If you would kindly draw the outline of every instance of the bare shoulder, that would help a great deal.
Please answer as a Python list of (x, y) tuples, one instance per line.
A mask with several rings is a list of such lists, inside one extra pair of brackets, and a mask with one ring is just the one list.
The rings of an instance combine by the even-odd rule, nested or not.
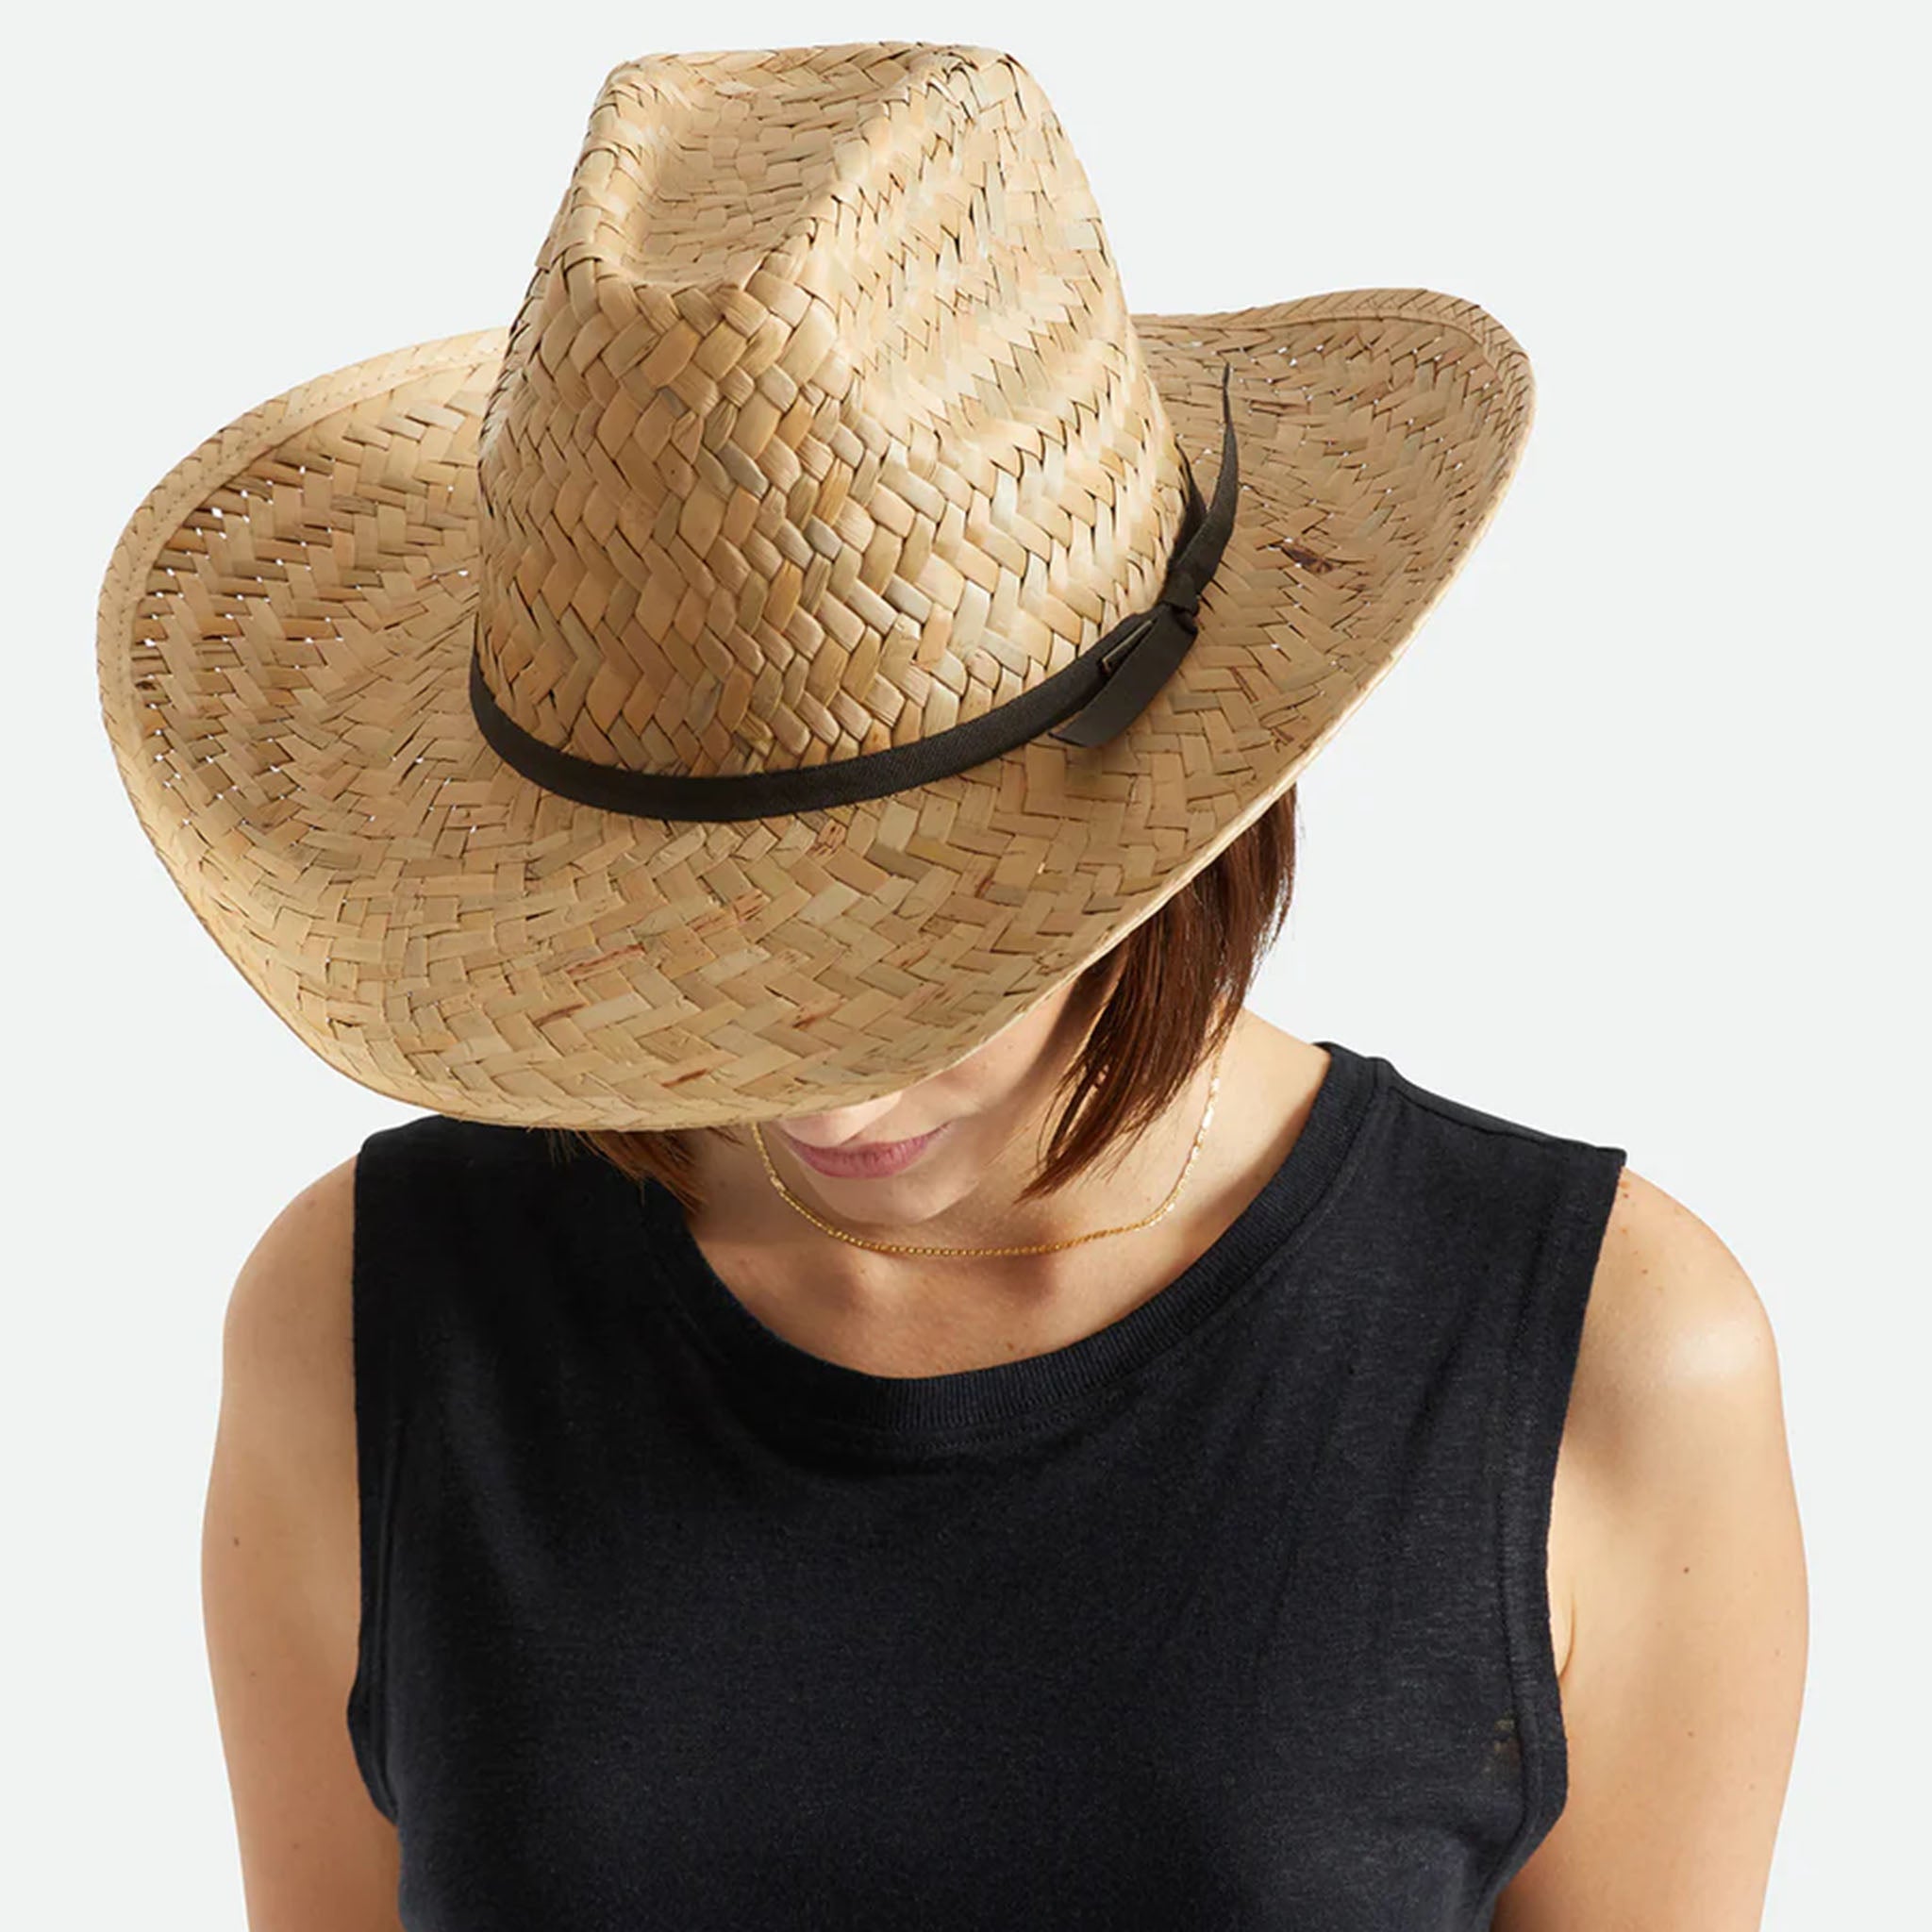
[(360, 1600), (359, 1534), (352, 1322), (355, 1157), (303, 1188), (270, 1222), (238, 1274), (225, 1315), (221, 1407), (203, 1527), (203, 1602), (208, 1649), (251, 1924), (370, 1928), (395, 1924), (396, 1835), (364, 1789), (347, 1727), (346, 1702), (358, 1662)]
[(1553, 1508), (1552, 1562), (1569, 1610), (1559, 1674), (1568, 1769), (1567, 1803), (1554, 1828), (1498, 1903), (1497, 1932), (1590, 1932), (1641, 1923), (1658, 1932), (1756, 1932), (1798, 1727), (1807, 1641), (1807, 1581), (1773, 1325), (1755, 1285), (1727, 1243), (1691, 1209), (1626, 1167), (1605, 1234), (1584, 1324), (1557, 1473), (1562, 1548)]
[(1567, 1436), (1605, 1466), (1646, 1464), (1655, 1481), (1685, 1474), (1675, 1459), (1686, 1429), (1701, 1437), (1740, 1418), (1724, 1411), (1743, 1408), (1763, 1424), (1778, 1410), (1776, 1343), (1768, 1313), (1746, 1270), (1718, 1234), (1690, 1209), (1626, 1165), (1605, 1232), (1577, 1359)]
[(310, 1419), (341, 1422), (335, 1400), (350, 1367), (350, 1330), (356, 1157), (351, 1157), (303, 1188), (273, 1218), (242, 1264), (229, 1296), (225, 1323), (225, 1391), (244, 1397), (266, 1397), (317, 1411)]
[(351, 1604), (339, 1571), (345, 1552), (349, 1558), (348, 1586), (357, 1586), (356, 1546), (343, 1539), (355, 1526), (356, 1487), (352, 1335), (352, 1271), (356, 1159), (353, 1156), (303, 1188), (273, 1217), (242, 1265), (229, 1294), (224, 1324), (222, 1401), (215, 1474), (275, 1490), (311, 1544), (310, 1554), (332, 1611)]

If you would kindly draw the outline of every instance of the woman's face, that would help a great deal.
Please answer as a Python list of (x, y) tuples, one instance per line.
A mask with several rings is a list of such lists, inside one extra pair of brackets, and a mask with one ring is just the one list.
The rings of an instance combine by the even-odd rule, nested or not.
[(1076, 1050), (1091, 1007), (1074, 1000), (1076, 982), (1070, 981), (959, 1063), (907, 1089), (845, 1108), (764, 1123), (762, 1132), (774, 1165), (794, 1194), (819, 1205), (838, 1223), (903, 1225), (943, 1212), (984, 1186), (991, 1201), (1010, 1200), (1036, 1170), (1055, 1085)]

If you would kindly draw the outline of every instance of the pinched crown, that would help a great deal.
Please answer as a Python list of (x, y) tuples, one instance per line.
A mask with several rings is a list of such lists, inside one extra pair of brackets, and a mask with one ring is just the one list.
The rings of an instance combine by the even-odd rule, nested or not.
[(1144, 361), (1086, 175), (1037, 82), (1008, 55), (919, 42), (649, 57), (610, 72), (512, 329), (481, 427), (478, 659), (495, 702), (525, 730), (556, 749), (629, 771), (717, 774), (808, 766), (917, 741), (991, 709), (1045, 678), (1158, 593), (1187, 508), (1180, 451)]

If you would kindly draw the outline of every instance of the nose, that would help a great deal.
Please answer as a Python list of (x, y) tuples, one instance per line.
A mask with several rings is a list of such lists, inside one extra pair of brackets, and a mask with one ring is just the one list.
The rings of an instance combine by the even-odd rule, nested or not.
[(780, 1124), (799, 1140), (818, 1148), (839, 1148), (849, 1142), (886, 1138), (868, 1133), (872, 1124), (884, 1118), (897, 1106), (902, 1095), (895, 1093), (855, 1106), (807, 1116), (786, 1116)]

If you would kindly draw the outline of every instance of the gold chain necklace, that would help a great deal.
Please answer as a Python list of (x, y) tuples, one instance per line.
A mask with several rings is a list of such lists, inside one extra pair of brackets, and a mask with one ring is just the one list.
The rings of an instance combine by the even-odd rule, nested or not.
[(851, 1234), (822, 1220), (791, 1191), (774, 1166), (758, 1123), (752, 1123), (753, 1136), (769, 1177), (783, 1198), (803, 1216), (826, 1234), (856, 1246), (875, 1252), (922, 1257), (995, 1257), (1053, 1252), (1148, 1226), (1165, 1216), (1178, 1200), (1204, 1142), (1212, 1118), (1221, 1077), (1220, 1065), (1225, 1045), (1217, 1053), (1204, 1113), (1192, 1146), (1172, 1190), (1158, 1208), (1141, 1220), (1056, 1242), (1018, 1246), (966, 1248), (874, 1242)]

